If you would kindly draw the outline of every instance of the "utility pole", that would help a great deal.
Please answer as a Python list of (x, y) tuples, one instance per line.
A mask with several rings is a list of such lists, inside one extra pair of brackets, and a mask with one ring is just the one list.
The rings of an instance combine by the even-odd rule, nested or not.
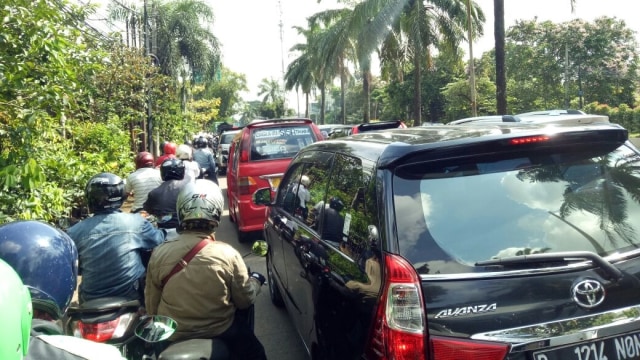
[(282, 81), (283, 103), (283, 109), (286, 114), (286, 104), (285, 77), (284, 53), (284, 33), (283, 28), (284, 26), (282, 17), (283, 13), (282, 8), (282, 3), (280, 0), (278, 1), (279, 13), (279, 24), (278, 22), (280, 34), (281, 52), (281, 77)]

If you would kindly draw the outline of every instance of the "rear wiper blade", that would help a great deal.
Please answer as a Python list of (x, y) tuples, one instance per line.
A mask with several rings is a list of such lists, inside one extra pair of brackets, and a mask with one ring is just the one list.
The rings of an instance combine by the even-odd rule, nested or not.
[(602, 269), (610, 280), (617, 281), (623, 277), (623, 273), (615, 266), (594, 252), (584, 251), (578, 251), (576, 252), (563, 252), (534, 254), (494, 259), (476, 262), (474, 266), (508, 266), (535, 263), (547, 263), (565, 261), (563, 262), (588, 260)]

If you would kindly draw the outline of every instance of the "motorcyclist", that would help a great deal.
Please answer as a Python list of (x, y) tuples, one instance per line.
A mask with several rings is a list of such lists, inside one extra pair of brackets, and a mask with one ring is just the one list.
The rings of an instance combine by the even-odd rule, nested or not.
[(166, 142), (163, 148), (163, 154), (156, 159), (155, 166), (158, 167), (166, 160), (172, 158), (176, 158), (177, 146), (175, 143), (171, 142)]
[(154, 215), (158, 220), (158, 227), (169, 229), (173, 229), (178, 227), (178, 217), (176, 209), (176, 204), (179, 192), (190, 180), (185, 178), (186, 167), (183, 161), (178, 159), (168, 159), (161, 165), (160, 170), (161, 176), (163, 183), (148, 194), (147, 200), (144, 204), (143, 209), (150, 214)]
[(191, 181), (195, 181), (200, 175), (200, 168), (197, 162), (193, 161), (193, 151), (192, 147), (186, 144), (182, 144), (178, 146), (176, 155), (178, 159), (182, 160), (185, 166), (185, 178)]
[(201, 136), (196, 139), (195, 144), (196, 151), (195, 149), (193, 156), (194, 160), (198, 163), (199, 167), (205, 170), (208, 179), (218, 184), (216, 165), (214, 157), (212, 150), (208, 146), (208, 142), (204, 136)]
[[(236, 359), (266, 359), (264, 348), (253, 332), (251, 325), (240, 311), (251, 308), (266, 278), (258, 273), (249, 273), (241, 255), (230, 245), (215, 239), (214, 232), (219, 223), (223, 208), (224, 201), (219, 187), (211, 181), (199, 179), (192, 183), (187, 183), (178, 196), (179, 237), (175, 240), (168, 241), (154, 250), (149, 263), (146, 286), (146, 309), (149, 314), (167, 316), (175, 319), (179, 327), (169, 340), (174, 341), (197, 338), (220, 338), (227, 344)], [(181, 271), (173, 272), (172, 270), (180, 261), (184, 266), (184, 255), (194, 250), (199, 250)]]
[(64, 336), (60, 321), (72, 299), (77, 284), (77, 252), (73, 241), (63, 232), (45, 223), (37, 221), (16, 221), (0, 226), (0, 315), (2, 327), (0, 331), (0, 359), (20, 359), (26, 354), (26, 359), (123, 359), (116, 347), (70, 336)]
[(154, 159), (152, 154), (148, 152), (139, 152), (135, 158), (136, 170), (128, 176), (125, 186), (125, 191), (129, 196), (133, 195), (134, 199), (131, 209), (132, 212), (136, 212), (142, 209), (143, 205), (147, 198), (148, 192), (159, 186), (162, 182), (159, 170), (154, 167)]
[(138, 214), (122, 212), (120, 208), (126, 199), (123, 180), (117, 175), (110, 173), (99, 173), (89, 180), (84, 191), (89, 211), (94, 215), (81, 221), (68, 229), (68, 233), (76, 245), (79, 253), (79, 266), (82, 277), (82, 282), (79, 288), (79, 299), (80, 303), (93, 299), (114, 296), (143, 300), (145, 269), (143, 256), (165, 240), (166, 232), (153, 226), (148, 220)]

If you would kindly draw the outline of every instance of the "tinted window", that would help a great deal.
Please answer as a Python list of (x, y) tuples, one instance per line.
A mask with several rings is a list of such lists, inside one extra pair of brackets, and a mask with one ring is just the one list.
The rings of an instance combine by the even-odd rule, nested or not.
[(253, 129), (251, 136), (251, 151), (250, 160), (260, 160), (286, 158), (293, 157), (301, 149), (315, 141), (312, 129), (308, 126), (303, 125), (299, 126), (290, 126), (261, 128)]
[[(317, 209), (322, 209), (319, 204), (323, 204), (332, 163), (333, 156), (329, 153), (316, 152), (311, 154), (305, 154), (294, 163), (291, 166), (279, 189), (277, 197), (277, 204), (290, 213), (302, 220), (308, 225), (317, 230), (319, 222)], [(308, 186), (305, 186), (300, 183), (303, 176), (306, 176), (309, 181)], [(308, 192), (308, 197), (304, 194)]]
[(612, 152), (572, 153), (546, 153), (524, 154), (496, 159), (480, 159), (412, 165), (398, 169), (393, 183), (395, 216), (401, 253), (411, 260), (422, 273), (444, 273), (474, 271), (473, 265), (478, 261), (537, 253), (568, 251), (591, 251), (603, 256), (636, 248), (640, 243), (640, 228), (634, 220), (640, 216), (640, 173), (638, 169), (640, 157), (625, 146)]

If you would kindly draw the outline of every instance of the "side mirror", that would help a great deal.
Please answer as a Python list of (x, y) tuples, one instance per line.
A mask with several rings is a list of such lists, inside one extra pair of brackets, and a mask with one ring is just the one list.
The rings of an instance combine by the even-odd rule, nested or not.
[(258, 205), (271, 205), (272, 201), (272, 193), (270, 188), (262, 188), (254, 192), (252, 196), (252, 202)]
[(268, 251), (268, 245), (266, 241), (262, 240), (258, 240), (253, 243), (252, 248), (252, 253), (255, 255), (265, 257)]
[(169, 317), (157, 315), (153, 316), (150, 316), (143, 320), (135, 329), (135, 335), (146, 342), (153, 343), (166, 340), (177, 330), (177, 323)]

